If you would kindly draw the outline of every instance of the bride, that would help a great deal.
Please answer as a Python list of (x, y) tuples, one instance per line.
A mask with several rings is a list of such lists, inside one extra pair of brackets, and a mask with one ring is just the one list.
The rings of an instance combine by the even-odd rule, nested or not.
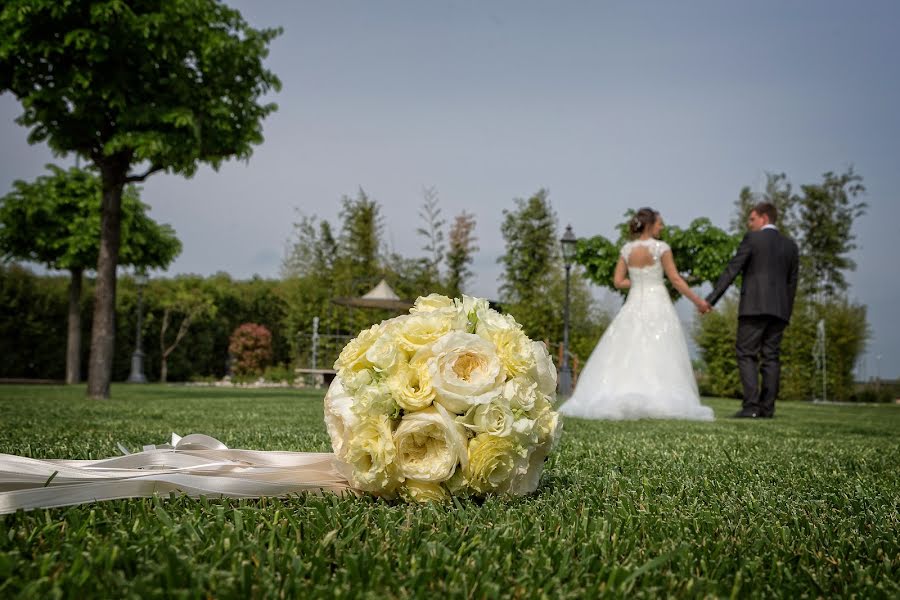
[(626, 301), (607, 329), (582, 370), (572, 397), (559, 410), (569, 416), (614, 420), (647, 418), (713, 420), (713, 410), (701, 404), (683, 329), (663, 281), (663, 272), (677, 290), (695, 304), (701, 313), (709, 311), (709, 305), (694, 293), (678, 273), (670, 247), (658, 238), (663, 226), (659, 213), (649, 208), (640, 208), (629, 225), (633, 239), (622, 247), (614, 275), (615, 288), (629, 290)]

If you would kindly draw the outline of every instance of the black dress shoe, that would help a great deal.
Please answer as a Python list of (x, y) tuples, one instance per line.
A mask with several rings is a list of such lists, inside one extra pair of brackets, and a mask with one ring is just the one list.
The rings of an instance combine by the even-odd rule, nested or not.
[(761, 415), (755, 412), (749, 411), (751, 412), (740, 410), (732, 416), (735, 418), (759, 418)]

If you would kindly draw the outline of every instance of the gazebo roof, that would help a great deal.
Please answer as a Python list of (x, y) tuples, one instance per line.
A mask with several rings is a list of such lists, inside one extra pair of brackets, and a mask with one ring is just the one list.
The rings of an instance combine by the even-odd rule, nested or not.
[(354, 307), (384, 309), (403, 311), (407, 310), (413, 306), (413, 303), (400, 298), (383, 278), (372, 290), (360, 297), (337, 297), (332, 300), (334, 303)]

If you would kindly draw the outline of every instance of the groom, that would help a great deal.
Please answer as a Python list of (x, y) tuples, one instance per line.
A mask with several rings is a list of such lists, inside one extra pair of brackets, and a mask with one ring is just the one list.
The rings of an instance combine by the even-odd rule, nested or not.
[(752, 208), (748, 221), (749, 231), (706, 300), (708, 306), (700, 308), (702, 313), (710, 310), (739, 274), (744, 276), (740, 294), (739, 317), (736, 346), (737, 362), (743, 388), (743, 409), (734, 415), (739, 418), (770, 418), (774, 416), (774, 403), (779, 390), (780, 370), (780, 347), (784, 331), (790, 319), (797, 287), (799, 254), (796, 243), (779, 232), (774, 224), (777, 220), (777, 208), (769, 202), (760, 202)]

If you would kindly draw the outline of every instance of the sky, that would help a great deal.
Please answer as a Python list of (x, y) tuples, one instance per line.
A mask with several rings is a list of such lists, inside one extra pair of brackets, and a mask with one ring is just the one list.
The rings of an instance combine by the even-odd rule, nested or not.
[[(476, 215), (478, 246), (470, 294), (496, 298), (503, 211), (545, 187), (562, 228), (571, 223), (577, 236), (612, 235), (625, 209), (648, 205), (660, 210), (666, 222), (683, 226), (702, 215), (727, 228), (741, 186), (761, 192), (766, 172), (785, 173), (795, 186), (820, 181), (822, 173), (853, 168), (865, 178), (867, 213), (855, 223), (857, 270), (849, 275), (851, 300), (867, 304), (873, 336), (857, 371), (860, 377), (900, 377), (900, 328), (895, 324), (900, 288), (893, 236), (900, 212), (900, 38), (896, 34), (900, 4), (892, 1), (762, 0), (753, 2), (687, 1), (482, 1), (255, 1), (231, 2), (254, 27), (283, 27), (284, 33), (272, 43), (266, 65), (280, 77), (284, 88), (269, 98), (280, 106), (265, 122), (265, 141), (247, 162), (230, 162), (216, 172), (204, 167), (191, 179), (157, 173), (145, 183), (142, 196), (155, 220), (173, 225), (185, 248), (168, 274), (229, 272), (235, 277), (277, 277), (298, 211), (336, 223), (341, 197), (362, 190), (381, 204), (389, 248), (407, 256), (421, 256), (422, 239), (414, 235), (425, 187), (434, 187), (447, 220), (464, 210)], [(28, 146), (26, 130), (13, 122), (22, 109), (13, 96), (0, 95), (0, 196), (10, 189), (13, 181), (42, 175), (45, 163), (73, 164), (73, 157), (54, 157), (45, 145)], [(598, 289), (598, 296), (615, 309), (613, 298)]]

